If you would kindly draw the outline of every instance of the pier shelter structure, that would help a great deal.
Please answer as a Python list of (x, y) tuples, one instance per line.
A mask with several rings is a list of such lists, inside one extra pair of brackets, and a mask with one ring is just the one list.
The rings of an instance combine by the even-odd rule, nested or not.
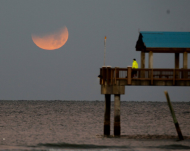
[[(144, 32), (146, 31), (138, 33), (140, 34), (136, 43), (136, 51), (141, 51), (141, 57), (140, 68), (136, 69), (132, 69), (132, 67), (122, 68), (117, 67), (113, 68), (109, 67), (104, 67), (100, 68), (100, 76), (101, 94), (105, 94), (105, 104), (104, 125), (104, 135), (110, 135), (110, 114), (111, 94), (115, 95), (114, 96), (114, 135), (120, 135), (120, 95), (125, 94), (125, 86), (185, 86), (190, 86), (190, 69), (188, 69), (188, 53), (190, 53), (190, 32)], [(163, 68), (153, 68), (153, 53), (174, 53), (174, 68), (169, 69)], [(148, 57), (149, 61), (148, 68), (145, 68), (145, 53), (149, 53)], [(179, 67), (180, 55), (181, 53), (183, 56), (183, 67), (181, 68)], [(136, 75), (132, 77), (132, 71), (136, 71)]]

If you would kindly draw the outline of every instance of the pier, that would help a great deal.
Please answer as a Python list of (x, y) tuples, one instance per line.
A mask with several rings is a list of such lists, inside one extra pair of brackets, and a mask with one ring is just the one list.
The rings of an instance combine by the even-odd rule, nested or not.
[[(140, 63), (140, 68), (134, 69), (130, 66), (126, 68), (114, 67), (115, 68), (109, 67), (105, 67), (100, 68), (100, 76), (99, 74), (101, 89), (101, 94), (105, 95), (105, 103), (104, 126), (104, 135), (110, 135), (110, 116), (111, 108), (110, 110), (111, 99), (111, 95), (114, 95), (114, 135), (119, 137), (121, 132), (120, 121), (120, 95), (125, 95), (125, 86), (190, 86), (190, 69), (188, 69), (188, 53), (190, 53), (190, 32), (140, 32), (136, 45), (136, 51), (140, 51), (141, 60)], [(166, 69), (168, 68), (153, 68), (153, 53), (174, 53), (174, 68)], [(148, 68), (145, 68), (145, 53), (148, 53), (148, 57), (149, 61)], [(180, 68), (179, 63), (180, 59), (180, 54), (184, 55), (183, 56), (183, 66), (184, 67)], [(135, 76), (131, 73), (135, 71)]]

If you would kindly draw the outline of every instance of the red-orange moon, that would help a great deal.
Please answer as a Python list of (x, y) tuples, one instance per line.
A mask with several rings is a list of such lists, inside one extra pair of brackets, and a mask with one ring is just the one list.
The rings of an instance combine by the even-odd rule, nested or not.
[(39, 48), (47, 50), (53, 50), (61, 48), (67, 41), (68, 39), (69, 34), (68, 31), (67, 27), (65, 27), (56, 32), (42, 36), (32, 35), (32, 39), (33, 41)]

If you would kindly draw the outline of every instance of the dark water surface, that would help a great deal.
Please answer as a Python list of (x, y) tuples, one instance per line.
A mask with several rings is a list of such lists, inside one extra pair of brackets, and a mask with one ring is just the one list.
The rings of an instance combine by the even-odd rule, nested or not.
[[(177, 141), (177, 135), (169, 109), (166, 102), (131, 102), (121, 101), (121, 137), (103, 137), (104, 105), (104, 101), (0, 101), (0, 150), (30, 150), (39, 151), (43, 150), (45, 151), (78, 150), (116, 150), (139, 151), (152, 151), (177, 150), (190, 150), (190, 102), (172, 103), (183, 135), (184, 135), (185, 139), (184, 141)], [(113, 135), (113, 103), (112, 101), (111, 124), (111, 135)]]

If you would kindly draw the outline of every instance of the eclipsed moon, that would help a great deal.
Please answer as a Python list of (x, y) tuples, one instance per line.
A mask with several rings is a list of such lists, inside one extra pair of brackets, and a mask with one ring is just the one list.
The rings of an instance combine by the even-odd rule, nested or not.
[(61, 48), (67, 41), (68, 39), (69, 34), (68, 31), (67, 27), (65, 27), (56, 32), (49, 34), (41, 36), (33, 35), (32, 34), (32, 39), (33, 41), (39, 48), (47, 50), (53, 50)]

